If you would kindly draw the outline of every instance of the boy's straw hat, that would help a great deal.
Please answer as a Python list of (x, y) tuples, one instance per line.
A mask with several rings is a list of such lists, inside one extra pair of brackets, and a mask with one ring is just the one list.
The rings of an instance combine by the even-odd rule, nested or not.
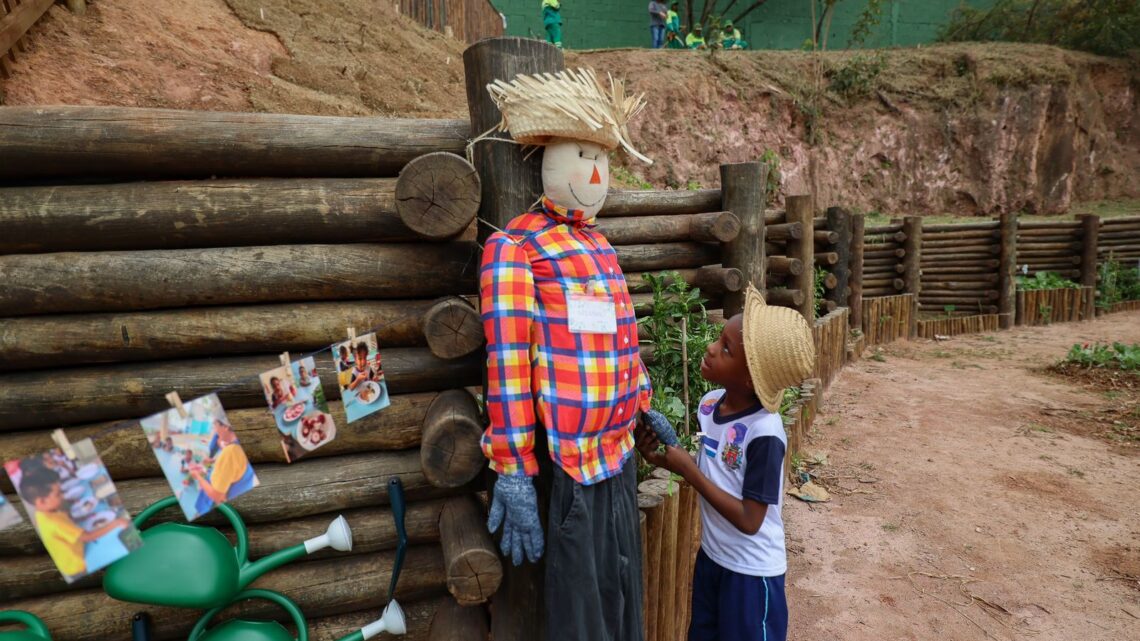
[(810, 375), (814, 368), (816, 356), (811, 327), (800, 313), (791, 308), (767, 305), (762, 296), (753, 286), (748, 286), (743, 313), (743, 333), (745, 357), (755, 391), (765, 409), (773, 413), (779, 412), (784, 388), (799, 384)]
[(514, 140), (525, 145), (546, 145), (556, 138), (593, 142), (609, 150), (620, 146), (637, 159), (650, 164), (651, 160), (638, 152), (629, 141), (627, 123), (646, 106), (644, 95), (626, 96), (623, 82), (609, 78), (610, 88), (608, 92), (600, 83), (592, 69), (577, 69), (551, 74), (519, 75), (509, 83), (499, 80), (487, 85), (487, 90), (503, 116), (498, 131), (509, 131)]

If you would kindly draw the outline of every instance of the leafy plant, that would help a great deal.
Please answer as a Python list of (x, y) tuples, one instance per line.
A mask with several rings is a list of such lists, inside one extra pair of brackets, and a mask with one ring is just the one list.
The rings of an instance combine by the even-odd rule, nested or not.
[(634, 174), (627, 169), (619, 165), (611, 164), (611, 176), (614, 181), (621, 184), (639, 189), (648, 190), (653, 188), (652, 184), (646, 181), (639, 176)]
[(1126, 371), (1140, 371), (1140, 344), (1133, 344), (1129, 345), (1119, 342), (1115, 342), (1111, 345), (1097, 343), (1091, 345), (1087, 343), (1073, 345), (1064, 361), (1066, 363), (1072, 363), (1083, 367), (1100, 368), (1114, 368)]
[(817, 319), (826, 314), (825, 296), (826, 290), (825, 283), (828, 273), (826, 270), (818, 269), (813, 269), (814, 316)]
[(1033, 277), (1017, 276), (1017, 289), (1023, 290), (1072, 289), (1079, 288), (1080, 285), (1053, 272), (1043, 271), (1038, 271)]
[(1106, 309), (1119, 302), (1131, 300), (1140, 300), (1140, 265), (1136, 268), (1130, 268), (1111, 258), (1098, 268), (1097, 297), (1096, 306)]
[(970, 7), (964, 3), (953, 12), (939, 39), (943, 41), (1005, 41), (1049, 44), (1111, 56), (1126, 56), (1130, 50), (1140, 48), (1140, 4), (1134, 0), (998, 0), (986, 9)]
[(779, 192), (782, 175), (780, 169), (780, 156), (773, 150), (766, 148), (760, 158), (760, 162), (765, 163), (769, 169), (766, 181), (766, 186), (767, 200), (772, 201)]
[(871, 55), (859, 53), (849, 58), (841, 66), (828, 71), (829, 84), (827, 88), (847, 98), (859, 98), (867, 95), (877, 88), (877, 79), (886, 66), (886, 57), (881, 51)]
[[(686, 412), (692, 417), (691, 426), (696, 424), (695, 416), (701, 397), (716, 387), (700, 375), (700, 362), (709, 344), (717, 339), (722, 328), (709, 320), (699, 288), (690, 287), (677, 271), (645, 275), (653, 291), (653, 315), (638, 320), (648, 336), (642, 343), (653, 345), (653, 359), (646, 366), (654, 386), (652, 407), (666, 416), (677, 430), (679, 436), (688, 449), (693, 450), (692, 435), (684, 431)], [(688, 380), (689, 403), (687, 408), (682, 399), (686, 376)], [(686, 346), (688, 358), (687, 367), (683, 361), (682, 340)], [(680, 326), (684, 318), (687, 331), (683, 335)]]

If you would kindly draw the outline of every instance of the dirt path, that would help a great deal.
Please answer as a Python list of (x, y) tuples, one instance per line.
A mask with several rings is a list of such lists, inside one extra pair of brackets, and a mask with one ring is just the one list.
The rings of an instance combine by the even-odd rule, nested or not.
[(1140, 504), (1134, 490), (1140, 483), (1140, 447), (1116, 445), (1090, 434), (1087, 419), (1105, 397), (1040, 373), (1042, 367), (1060, 359), (1073, 343), (1097, 340), (1140, 342), (1140, 313), (1123, 313), (1088, 323), (1075, 323), (933, 342), (902, 343), (883, 349), (884, 362), (865, 359), (846, 368), (827, 396), (807, 450), (828, 453), (828, 463), (816, 470), (834, 491), (832, 502), (810, 506), (790, 498), (784, 513), (788, 523), (791, 638), (797, 641), (937, 639), (1123, 640), (1140, 638)]

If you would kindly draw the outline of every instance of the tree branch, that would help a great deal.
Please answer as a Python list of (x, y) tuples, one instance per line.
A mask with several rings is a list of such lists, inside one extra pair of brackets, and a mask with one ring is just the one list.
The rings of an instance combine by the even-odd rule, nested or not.
[(733, 19), (734, 25), (738, 23), (744, 19), (747, 15), (757, 8), (765, 4), (767, 0), (756, 0)]

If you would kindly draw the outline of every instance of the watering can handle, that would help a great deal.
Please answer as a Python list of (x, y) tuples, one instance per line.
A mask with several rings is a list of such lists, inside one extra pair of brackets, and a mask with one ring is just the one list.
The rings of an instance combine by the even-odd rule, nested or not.
[(0, 611), (0, 623), (17, 623), (25, 625), (30, 633), (41, 637), (46, 641), (51, 641), (50, 633), (46, 625), (37, 617), (29, 612), (18, 610), (13, 610), (9, 611)]
[[(216, 507), (230, 523), (234, 530), (237, 541), (237, 546), (236, 550), (239, 564), (245, 564), (248, 560), (248, 535), (243, 521), (237, 511), (225, 504), (221, 504)], [(178, 499), (173, 496), (168, 496), (148, 506), (135, 517), (133, 522), (136, 528), (142, 529), (143, 525), (158, 513), (168, 508), (178, 505)]]
[(205, 631), (207, 624), (219, 613), (226, 608), (240, 601), (250, 599), (264, 599), (275, 603), (287, 611), (298, 631), (298, 641), (308, 641), (307, 623), (299, 607), (294, 602), (283, 595), (275, 592), (263, 589), (251, 589), (239, 593), (229, 603), (212, 609), (208, 612), (198, 621), (188, 637), (188, 641), (196, 641)]

